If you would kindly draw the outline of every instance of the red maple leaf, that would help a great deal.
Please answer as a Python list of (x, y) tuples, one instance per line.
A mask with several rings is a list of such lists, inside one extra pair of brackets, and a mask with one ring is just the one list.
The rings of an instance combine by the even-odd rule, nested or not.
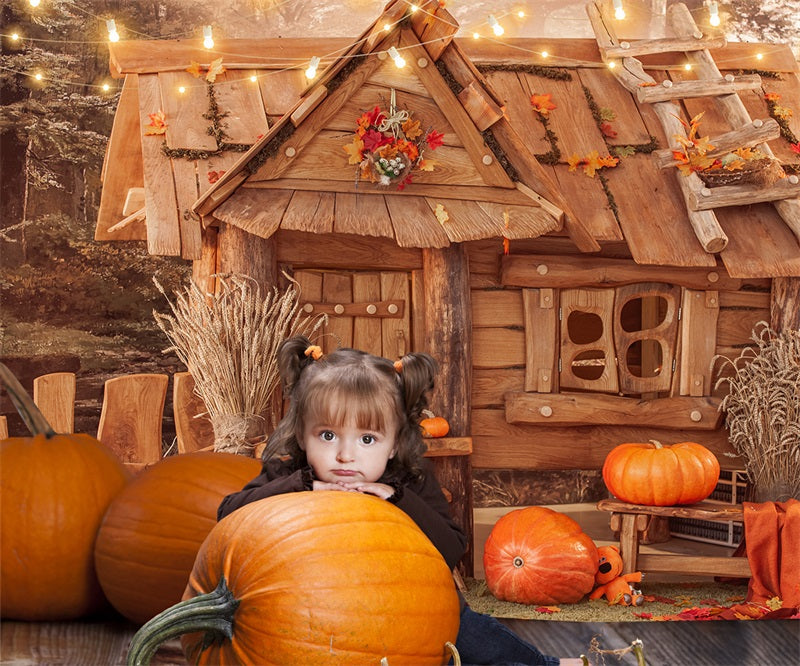
[(617, 138), (617, 132), (613, 128), (610, 122), (605, 121), (600, 124), (601, 131), (605, 137), (612, 138)]
[(220, 170), (218, 171), (214, 170), (210, 170), (207, 174), (208, 182), (212, 184), (216, 183), (219, 179), (225, 172), (225, 170)]
[(790, 149), (795, 153), (800, 154), (800, 142), (796, 142), (798, 143), (794, 143), (790, 144)]
[(648, 620), (653, 618), (653, 614), (648, 612), (636, 613), (634, 611), (633, 615), (641, 619), (643, 619)]
[(377, 127), (385, 118), (384, 114), (378, 106), (375, 106), (371, 112), (367, 112), (365, 115), (370, 125)]
[(435, 130), (431, 130), (426, 136), (425, 140), (429, 148), (433, 150), (444, 144), (443, 143), (444, 133), (441, 133)]
[(362, 139), (365, 149), (371, 152), (373, 152), (382, 146), (392, 142), (392, 138), (385, 136), (380, 132), (371, 128), (363, 135)]

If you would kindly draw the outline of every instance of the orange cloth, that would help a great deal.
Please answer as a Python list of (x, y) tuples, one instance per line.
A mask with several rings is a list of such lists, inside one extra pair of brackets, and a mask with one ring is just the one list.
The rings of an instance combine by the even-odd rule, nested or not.
[(743, 503), (745, 544), (752, 575), (749, 585), (747, 601), (762, 602), (777, 596), (782, 599), (784, 608), (800, 606), (800, 500), (790, 499), (784, 502)]

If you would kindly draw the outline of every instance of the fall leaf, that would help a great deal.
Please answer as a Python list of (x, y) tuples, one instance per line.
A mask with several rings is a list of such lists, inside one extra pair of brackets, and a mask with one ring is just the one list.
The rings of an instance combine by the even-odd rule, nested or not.
[(348, 164), (355, 165), (360, 164), (362, 160), (362, 151), (364, 148), (364, 142), (356, 136), (354, 136), (353, 141), (349, 144), (343, 146), (343, 150), (349, 155)]
[(636, 150), (633, 146), (627, 145), (629, 146), (618, 146), (612, 149), (618, 158), (625, 158), (635, 154)]
[(600, 129), (603, 135), (608, 138), (617, 138), (617, 132), (613, 128), (610, 122), (605, 121), (600, 124)]
[(764, 99), (768, 101), (778, 102), (781, 98), (780, 94), (772, 92), (771, 92), (764, 94)]
[(208, 183), (212, 184), (216, 183), (219, 179), (225, 172), (225, 170), (221, 170), (217, 171), (215, 170), (211, 170), (207, 172)]
[(642, 82), (638, 84), (638, 87), (653, 87), (657, 85), (658, 84), (654, 81), (651, 81), (647, 82)]
[(551, 614), (561, 612), (560, 608), (556, 606), (540, 606), (535, 608), (535, 611), (544, 614)]
[(144, 133), (146, 135), (160, 135), (165, 134), (167, 127), (164, 111), (160, 110), (158, 112), (149, 114), (150, 122), (147, 126), (150, 129), (146, 129)]
[(392, 139), (393, 138), (385, 136), (380, 132), (374, 129), (370, 129), (364, 133), (361, 139), (363, 143), (363, 147), (370, 152), (374, 152), (380, 147), (391, 143)]
[(222, 57), (221, 57), (211, 62), (209, 69), (205, 77), (206, 81), (210, 83), (214, 83), (217, 76), (225, 72), (226, 70), (222, 63)]
[(602, 159), (597, 151), (591, 151), (584, 159), (584, 173), (588, 176), (593, 178), (597, 170), (603, 167)]
[(422, 134), (419, 121), (413, 120), (410, 118), (404, 122), (401, 127), (403, 134), (407, 139), (411, 140), (415, 139)]
[(614, 110), (608, 107), (604, 107), (599, 110), (599, 116), (602, 121), (606, 121), (610, 122), (616, 120), (616, 114)]
[(381, 122), (385, 119), (385, 115), (380, 109), (380, 107), (376, 105), (372, 111), (364, 114), (368, 122), (368, 125), (379, 126)]
[(503, 239), (503, 254), (505, 255), (509, 255), (510, 253), (510, 240), (509, 238), (504, 236)]
[(776, 104), (772, 109), (772, 113), (776, 116), (783, 119), (788, 119), (792, 117), (793, 113), (792, 109), (782, 106)]
[(798, 143), (794, 143), (790, 144), (790, 148), (794, 153), (799, 154), (800, 154), (800, 142), (796, 142)]
[(582, 163), (583, 159), (576, 153), (567, 158), (567, 160), (569, 167), (569, 171), (575, 171), (580, 164)]
[(439, 163), (435, 160), (429, 159), (421, 159), (417, 164), (417, 168), (422, 171), (433, 171), (435, 166)]
[(440, 224), (443, 224), (449, 220), (449, 215), (442, 204), (438, 203), (435, 210), (435, 215)]
[(783, 607), (783, 602), (781, 598), (774, 596), (765, 602), (766, 606), (771, 610), (775, 610), (779, 609)]
[(443, 143), (444, 133), (439, 132), (435, 130), (431, 130), (427, 135), (425, 139), (427, 146), (432, 150), (433, 150), (444, 144)]
[(196, 78), (198, 78), (202, 75), (203, 71), (202, 67), (199, 63), (195, 61), (191, 61), (191, 63), (189, 67), (184, 70), (191, 74)]
[(530, 99), (534, 110), (543, 116), (547, 116), (551, 110), (557, 109), (556, 105), (551, 102), (551, 93), (546, 93), (544, 94), (533, 94)]
[(634, 612), (633, 615), (638, 618), (648, 620), (653, 618), (653, 617), (652, 613), (646, 612), (638, 613)]

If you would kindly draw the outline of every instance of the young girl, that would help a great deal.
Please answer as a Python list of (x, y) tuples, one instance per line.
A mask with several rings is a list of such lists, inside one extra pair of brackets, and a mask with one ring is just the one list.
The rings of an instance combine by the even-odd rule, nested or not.
[[(270, 438), (263, 455), (262, 473), (238, 492), (224, 498), (218, 510), (218, 520), (249, 502), (288, 492), (327, 490), (365, 493), (390, 501), (410, 516), (434, 544), (452, 570), (465, 553), (466, 537), (450, 516), (448, 505), (428, 459), (424, 458), (425, 447), (418, 425), (433, 383), (437, 363), (425, 353), (413, 353), (396, 362), (352, 349), (339, 349), (326, 356), (303, 335), (287, 339), (279, 348), (278, 359), (284, 395), (289, 401), (287, 412)], [(560, 660), (542, 654), (492, 617), (474, 613), (462, 602), (461, 623), (456, 643), (463, 664), (582, 664), (581, 660)]]

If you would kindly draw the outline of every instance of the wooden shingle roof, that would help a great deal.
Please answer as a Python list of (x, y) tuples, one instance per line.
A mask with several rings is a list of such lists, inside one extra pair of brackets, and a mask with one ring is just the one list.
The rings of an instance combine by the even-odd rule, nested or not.
[[(605, 67), (596, 43), (589, 40), (534, 41), (494, 44), (452, 39), (455, 28), (442, 21), (399, 20), (402, 3), (390, 3), (382, 16), (357, 40), (238, 40), (220, 44), (211, 56), (195, 42), (122, 42), (111, 45), (111, 70), (125, 79), (104, 170), (104, 185), (96, 236), (97, 240), (147, 240), (151, 253), (199, 258), (203, 227), (221, 220), (264, 238), (281, 229), (391, 237), (402, 247), (433, 247), (482, 238), (534, 238), (544, 235), (568, 235), (580, 251), (595, 251), (606, 243), (624, 243), (637, 264), (713, 267), (719, 257), (733, 277), (800, 275), (800, 240), (769, 203), (719, 208), (716, 214), (729, 242), (719, 253), (705, 250), (693, 232), (674, 168), (661, 168), (645, 147), (666, 148), (670, 143), (650, 107), (622, 86)], [(445, 144), (432, 155), (438, 163), (433, 171), (415, 175), (413, 183), (401, 191), (356, 181), (344, 151), (361, 113), (385, 102), (395, 89), (399, 107), (411, 110), (423, 125), (445, 133)], [(788, 128), (800, 136), (800, 89), (797, 64), (788, 48), (771, 45), (760, 66), (763, 89), (739, 93), (754, 118), (769, 118), (765, 92), (779, 93), (783, 107), (796, 109)], [(593, 178), (568, 168), (568, 158), (628, 146), (636, 150)], [(751, 68), (757, 44), (729, 44), (713, 53), (723, 72)], [(686, 79), (676, 55), (640, 58), (657, 81)], [(728, 131), (724, 118), (701, 99), (684, 101), (688, 114), (706, 110), (702, 128), (713, 135)], [(221, 53), (226, 70), (210, 87), (184, 70), (194, 61), (206, 67)], [(320, 78), (309, 86), (298, 64), (321, 52), (340, 54), (322, 60)], [(549, 94), (555, 106), (544, 123), (531, 105), (532, 94)], [(799, 162), (784, 136), (768, 143), (777, 157), (786, 163)], [(226, 149), (220, 151), (209, 109), (211, 89), (221, 118)], [(164, 136), (145, 136), (152, 112), (164, 111), (168, 127)], [(562, 57), (552, 66), (531, 65), (530, 53), (546, 50)], [(394, 44), (410, 65), (399, 71), (385, 54)], [(606, 133), (601, 130), (597, 111), (614, 116)], [(444, 222), (436, 215), (437, 207), (448, 214)], [(387, 19), (395, 28), (383, 31)]]

